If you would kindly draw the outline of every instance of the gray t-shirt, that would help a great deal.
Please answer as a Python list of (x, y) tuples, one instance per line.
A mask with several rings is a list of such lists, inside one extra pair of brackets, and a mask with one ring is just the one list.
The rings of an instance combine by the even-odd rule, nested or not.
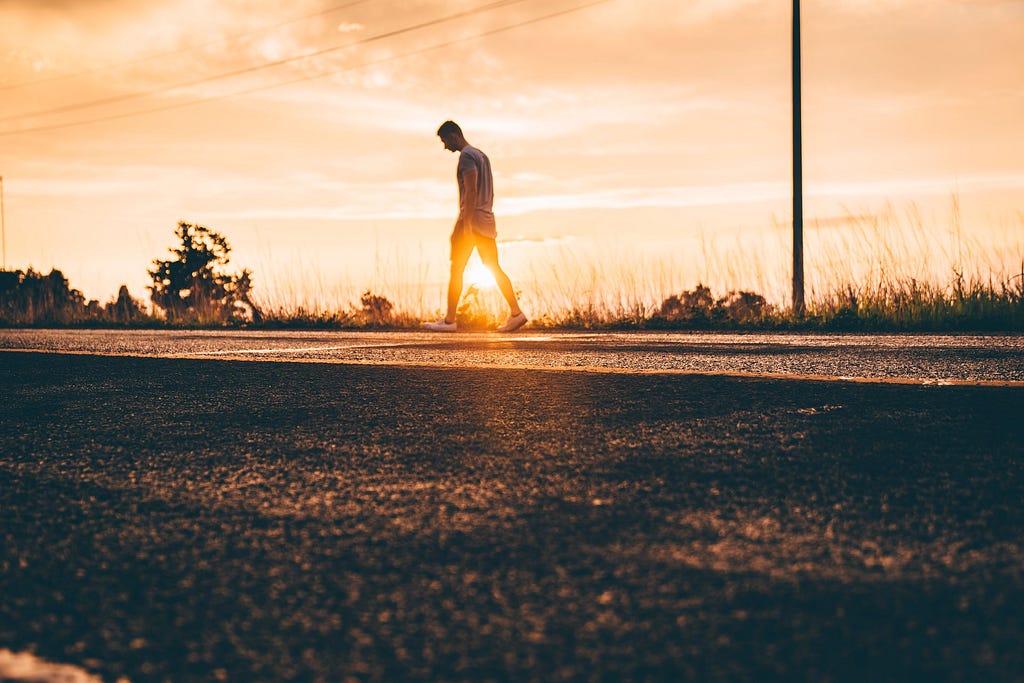
[(486, 237), (496, 238), (496, 224), (493, 212), (493, 200), (494, 196), (492, 171), (488, 157), (481, 150), (468, 145), (461, 150), (457, 171), (457, 179), (459, 187), (460, 207), (465, 191), (463, 175), (467, 172), (475, 169), (477, 173), (477, 205), (472, 218), (472, 227), (473, 231)]

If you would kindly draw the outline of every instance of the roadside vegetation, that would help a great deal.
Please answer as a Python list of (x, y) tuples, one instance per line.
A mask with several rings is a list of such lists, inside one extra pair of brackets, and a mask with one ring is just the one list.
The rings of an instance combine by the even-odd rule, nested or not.
[[(541, 302), (530, 311), (532, 328), (554, 330), (679, 330), (893, 332), (1024, 332), (1024, 258), (1018, 274), (983, 281), (954, 268), (948, 284), (892, 274), (891, 263), (875, 263), (865, 283), (853, 284), (852, 273), (843, 273), (839, 262), (830, 270), (845, 280), (808, 293), (804, 315), (771, 303), (763, 294), (742, 289), (713, 292), (710, 286), (697, 282), (692, 288), (649, 298), (621, 296), (617, 304), (569, 293), (560, 301)], [(294, 329), (401, 330), (418, 328), (420, 321), (437, 313), (398, 305), (384, 292), (363, 291), (356, 301), (334, 306), (267, 301), (255, 296), (252, 270), (228, 271), (231, 248), (225, 237), (207, 227), (181, 222), (174, 228), (175, 245), (167, 258), (152, 261), (148, 302), (134, 297), (124, 285), (110, 301), (87, 300), (57, 268), (46, 275), (33, 269), (0, 272), (0, 327), (132, 327)], [(457, 313), (461, 330), (487, 330), (499, 324), (504, 308), (499, 294), (495, 290), (469, 285)]]
[(80, 291), (71, 287), (68, 280), (60, 270), (54, 268), (47, 275), (30, 268), (24, 271), (0, 271), (0, 324), (7, 326), (123, 325), (128, 326), (151, 324), (154, 320), (145, 309), (143, 303), (132, 297), (126, 286), (121, 287), (116, 298), (104, 303), (95, 300), (87, 301)]

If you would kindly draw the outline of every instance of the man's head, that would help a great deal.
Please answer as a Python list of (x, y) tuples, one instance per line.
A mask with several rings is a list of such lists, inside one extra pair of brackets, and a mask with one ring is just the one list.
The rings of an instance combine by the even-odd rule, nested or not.
[(448, 120), (443, 123), (438, 129), (437, 134), (443, 142), (446, 149), (453, 152), (461, 151), (467, 144), (461, 129), (455, 122)]

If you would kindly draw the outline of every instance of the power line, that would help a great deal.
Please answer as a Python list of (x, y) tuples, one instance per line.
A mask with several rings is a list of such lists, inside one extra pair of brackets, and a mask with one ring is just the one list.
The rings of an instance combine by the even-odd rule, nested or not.
[(204, 84), (210, 82), (247, 74), (267, 69), (382, 40), (480, 13), (505, 6), (520, 3), (527, 0), (496, 0), (480, 7), (455, 13), (414, 25), (364, 38), (341, 45), (321, 49), (223, 73), (183, 82), (120, 95), (9, 116), (0, 118), (0, 122), (44, 116), (81, 109), (122, 102)]
[[(534, 24), (539, 24), (545, 20), (568, 14), (613, 1), (611, 0), (592, 0), (592, 1), (527, 19), (509, 25), (438, 43), (407, 52), (360, 63), (340, 70), (341, 73), (375, 66), (439, 49), (484, 38)], [(221, 95), (215, 95), (194, 103), (199, 103), (248, 94), (328, 77), (340, 72), (333, 72), (325, 74), (315, 74), (246, 89)]]
[(310, 75), (200, 99), (170, 104), (157, 107), (90, 119), (9, 131), (0, 131), (0, 138), (18, 134), (53, 130), (105, 122), (184, 108), (276, 88), (325, 77), (366, 67), (391, 62), (458, 44), (509, 31), (514, 29), (548, 20), (610, 2), (613, 0), (593, 0), (588, 2), (512, 24), (457, 39), (447, 41), (394, 56), (350, 66), (339, 70), (325, 73)]
[(166, 57), (198, 51), (209, 47), (227, 42), (234, 42), (261, 33), (265, 33), (279, 28), (336, 12), (369, 2), (371, 0), (353, 0), (355, 1), (259, 28), (249, 31), (206, 42), (195, 46), (151, 54), (140, 58), (115, 64), (100, 66), (71, 73), (62, 74), (49, 77), (0, 86), (0, 91), (7, 91), (86, 76), (91, 74), (122, 69)]

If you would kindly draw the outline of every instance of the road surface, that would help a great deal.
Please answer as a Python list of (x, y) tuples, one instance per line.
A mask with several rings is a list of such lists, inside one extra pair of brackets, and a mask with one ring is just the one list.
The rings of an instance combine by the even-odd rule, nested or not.
[(454, 367), (540, 368), (608, 372), (661, 372), (902, 381), (940, 383), (1024, 383), (1024, 336), (834, 335), (787, 335), (644, 333), (493, 334), (289, 332), (189, 331), (94, 331), (0, 330), (0, 348), (174, 358), (211, 358), (243, 360)]
[(447, 681), (1024, 680), (1024, 420), (1020, 339), (1011, 337), (830, 337), (719, 335), (478, 335), (7, 331), (0, 335), (0, 505), (0, 680), (12, 680), (13, 658), (64, 665), (103, 681)]

